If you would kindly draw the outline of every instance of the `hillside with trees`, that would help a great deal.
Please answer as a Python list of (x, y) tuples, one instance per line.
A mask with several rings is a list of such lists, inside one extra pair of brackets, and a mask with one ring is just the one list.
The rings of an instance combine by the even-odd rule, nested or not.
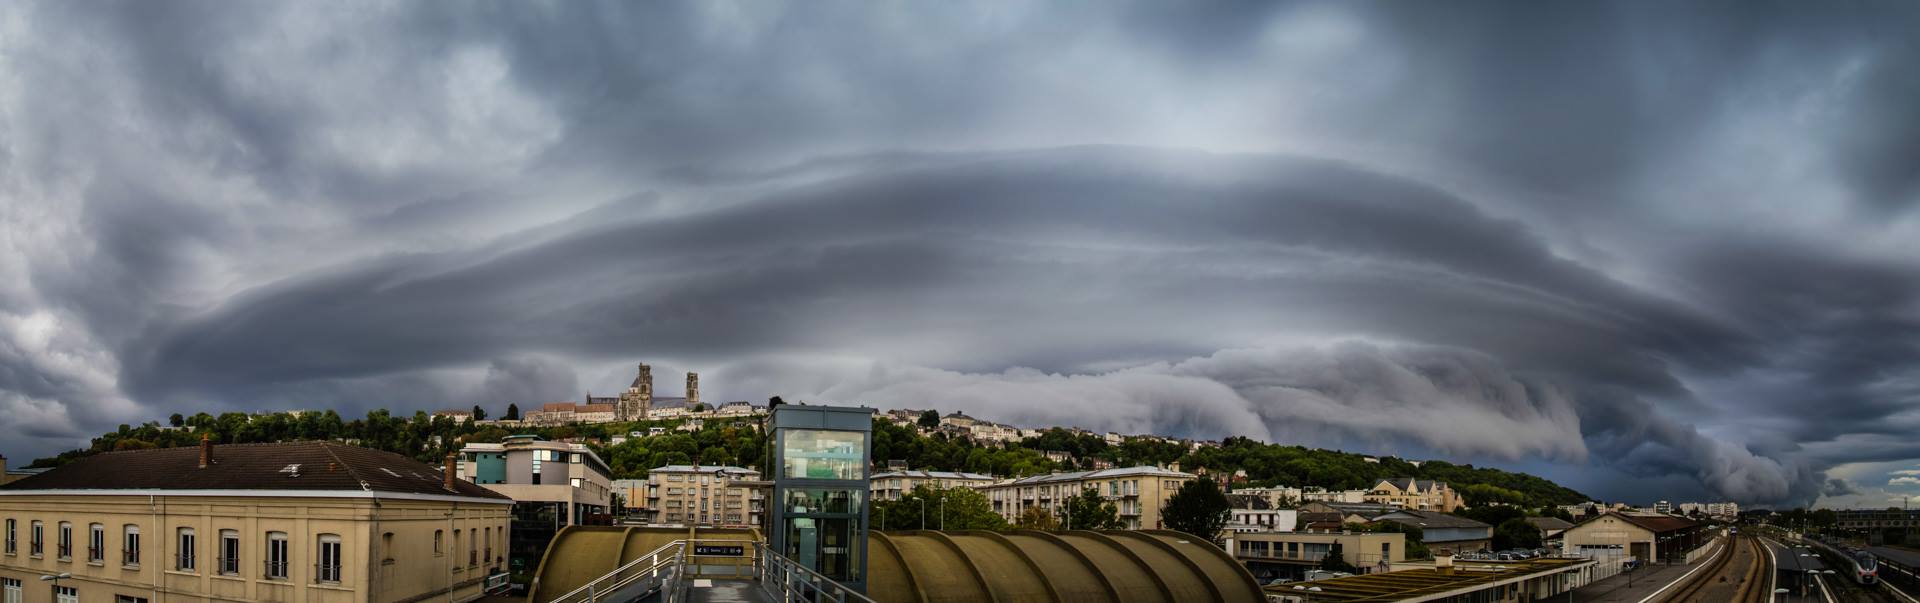
[[(925, 436), (913, 427), (875, 420), (872, 453), (877, 465), (896, 459), (915, 469), (1021, 476), (1092, 468), (1103, 462), (1116, 467), (1177, 464), (1184, 470), (1223, 476), (1244, 470), (1247, 479), (1235, 487), (1281, 485), (1335, 490), (1368, 488), (1385, 478), (1406, 477), (1444, 481), (1452, 485), (1472, 507), (1501, 503), (1532, 507), (1585, 502), (1588, 497), (1543, 478), (1522, 473), (1436, 461), (1416, 463), (1392, 457), (1371, 458), (1360, 454), (1258, 442), (1247, 438), (1227, 438), (1217, 446), (1195, 446), (1150, 438), (1132, 438), (1115, 445), (1098, 436), (1056, 428), (1016, 443), (983, 443), (937, 430)], [(669, 464), (724, 464), (763, 469), (767, 447), (756, 418), (707, 419), (699, 430), (680, 431), (681, 420), (507, 428), (418, 413), (403, 417), (378, 409), (350, 421), (331, 410), (315, 412), (171, 416), (167, 424), (126, 425), (93, 439), (89, 447), (34, 461), (32, 467), (54, 466), (78, 457), (107, 451), (197, 445), (203, 434), (218, 444), (327, 439), (408, 455), (433, 464), (465, 443), (498, 442), (511, 434), (532, 434), (551, 440), (584, 441), (609, 464), (616, 479), (644, 477), (648, 469)], [(614, 437), (666, 426), (665, 435), (631, 437), (618, 446), (609, 444)], [(1071, 462), (1050, 461), (1047, 452), (1070, 454)]]

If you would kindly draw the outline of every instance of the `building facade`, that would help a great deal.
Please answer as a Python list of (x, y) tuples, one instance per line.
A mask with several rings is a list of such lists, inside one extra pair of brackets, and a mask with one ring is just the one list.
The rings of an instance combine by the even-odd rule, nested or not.
[[(296, 442), (114, 452), (85, 458), (0, 488), (0, 527), (8, 544), (0, 556), (0, 578), (8, 603), (281, 601), (311, 603), (470, 601), (480, 598), (489, 582), (503, 585), (510, 499), (453, 478), (452, 474), (398, 455), (326, 442)], [(72, 576), (47, 583), (40, 576), (62, 574)]]
[(1406, 509), (1452, 513), (1465, 506), (1458, 494), (1447, 483), (1431, 480), (1420, 480), (1412, 478), (1395, 478), (1381, 481), (1363, 495), (1362, 499), (1367, 502), (1390, 505)]
[(1160, 510), (1180, 487), (1196, 477), (1192, 474), (1149, 466), (1050, 474), (1003, 481), (976, 488), (989, 498), (992, 509), (1014, 523), (1027, 508), (1037, 507), (1057, 515), (1064, 513), (1064, 500), (1090, 488), (1097, 490), (1104, 499), (1114, 502), (1120, 518), (1128, 529), (1162, 529)]
[(509, 543), (509, 563), (513, 572), (532, 572), (554, 534), (565, 526), (611, 522), (611, 473), (606, 463), (584, 445), (542, 440), (534, 436), (511, 436), (499, 444), (477, 443), (463, 447), (457, 466), (457, 477), (512, 499), (512, 537)]
[(751, 469), (729, 466), (671, 465), (650, 470), (646, 485), (646, 498), (641, 511), (647, 515), (651, 524), (698, 525), (720, 527), (757, 527), (761, 525), (766, 493), (760, 472)]
[(1677, 517), (1631, 515), (1615, 512), (1607, 512), (1584, 520), (1562, 533), (1562, 546), (1565, 553), (1587, 556), (1602, 554), (1621, 554), (1646, 562), (1678, 557), (1707, 541), (1710, 536), (1706, 525)]
[(1405, 535), (1391, 532), (1379, 533), (1366, 532), (1298, 533), (1262, 532), (1227, 534), (1225, 550), (1242, 563), (1258, 578), (1268, 580), (1276, 578), (1299, 579), (1306, 570), (1319, 567), (1338, 545), (1340, 558), (1361, 573), (1385, 572), (1392, 564), (1405, 562)]
[(900, 500), (903, 496), (912, 492), (915, 487), (923, 484), (941, 489), (961, 487), (978, 488), (993, 484), (1000, 479), (989, 475), (959, 472), (900, 470), (874, 474), (871, 479), (871, 493), (873, 501), (885, 501)]

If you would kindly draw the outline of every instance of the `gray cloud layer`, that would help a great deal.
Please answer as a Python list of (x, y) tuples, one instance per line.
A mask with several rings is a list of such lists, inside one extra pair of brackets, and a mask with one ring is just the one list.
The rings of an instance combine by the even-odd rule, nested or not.
[(1615, 480), (1679, 479), (1685, 494), (1778, 503), (1862, 494), (1828, 469), (1920, 458), (1903, 434), (1919, 427), (1920, 242), (1920, 89), (1919, 12), (1905, 4), (1719, 6), (1660, 3), (1157, 5), (727, 5), (296, 5), (25, 3), (0, 14), (0, 410), (9, 416), (0, 453), (44, 455), (94, 431), (175, 411), (330, 406), (346, 410), (535, 403), (618, 387), (631, 361), (703, 371), (714, 394), (961, 408), (998, 419), (1213, 437), (1223, 435), (1556, 467), (1548, 473), (1607, 496), (1643, 496)]

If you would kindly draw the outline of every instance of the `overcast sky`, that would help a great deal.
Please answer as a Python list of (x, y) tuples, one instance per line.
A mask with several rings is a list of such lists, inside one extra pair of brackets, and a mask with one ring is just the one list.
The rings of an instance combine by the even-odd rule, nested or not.
[(1920, 491), (1920, 6), (1909, 2), (1126, 3), (588, 2), (420, 3), (106, 2), (0, 3), (0, 451), (20, 465), (116, 427), (180, 413), (309, 408), (410, 410), (550, 402), (616, 392), (648, 361), (663, 395), (678, 395), (682, 371), (699, 370), (707, 400), (791, 399), (954, 411), (1012, 423), (1214, 438), (1232, 436), (1531, 470), (1606, 499), (1883, 506)]

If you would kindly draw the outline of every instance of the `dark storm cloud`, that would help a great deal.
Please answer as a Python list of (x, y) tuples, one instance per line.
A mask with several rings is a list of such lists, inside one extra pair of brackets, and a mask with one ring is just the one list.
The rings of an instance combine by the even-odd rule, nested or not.
[(1920, 112), (1919, 10), (1907, 3), (1213, 3), (1198, 7), (1145, 2), (1047, 5), (687, 4), (286, 5), (49, 3), (0, 6), (0, 380), (0, 410), (15, 418), (0, 453), (41, 455), (86, 434), (178, 410), (538, 403), (614, 386), (635, 359), (704, 370), (716, 396), (756, 400), (775, 393), (894, 406), (964, 404), (990, 417), (1058, 423), (1091, 414), (1109, 428), (1211, 437), (1229, 433), (1569, 467), (1767, 503), (1846, 494), (1823, 475), (1829, 466), (1920, 457), (1900, 436), (1919, 427), (1920, 251)]

